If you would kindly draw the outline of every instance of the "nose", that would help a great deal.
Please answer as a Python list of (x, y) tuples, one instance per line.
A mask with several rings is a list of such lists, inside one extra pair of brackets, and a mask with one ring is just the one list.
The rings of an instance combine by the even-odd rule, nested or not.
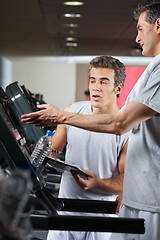
[(99, 82), (96, 82), (94, 85), (93, 90), (96, 91), (100, 91), (100, 89), (101, 87)]
[(139, 34), (137, 34), (136, 39), (135, 38), (136, 43), (140, 43)]

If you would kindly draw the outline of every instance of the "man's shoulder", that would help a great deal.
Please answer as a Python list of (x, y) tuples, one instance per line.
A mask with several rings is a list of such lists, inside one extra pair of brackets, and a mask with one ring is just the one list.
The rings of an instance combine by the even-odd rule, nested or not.
[(157, 73), (160, 74), (160, 64), (158, 64), (154, 69), (151, 74), (151, 76)]
[(84, 106), (90, 104), (90, 101), (88, 100), (84, 101), (78, 101), (71, 104), (74, 106)]
[(76, 102), (72, 104), (70, 108), (70, 112), (79, 113), (83, 111), (87, 111), (90, 110), (91, 102), (89, 101), (78, 101), (80, 102)]

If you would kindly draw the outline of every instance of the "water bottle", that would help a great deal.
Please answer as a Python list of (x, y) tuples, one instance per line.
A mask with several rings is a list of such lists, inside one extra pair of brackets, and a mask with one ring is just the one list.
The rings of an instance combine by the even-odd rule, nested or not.
[(51, 147), (52, 143), (51, 144), (51, 139), (54, 134), (55, 133), (49, 130), (47, 130), (46, 135), (42, 136), (38, 141), (36, 145), (34, 150), (31, 155), (30, 158), (31, 163), (37, 168), (39, 168), (42, 164), (47, 154)]

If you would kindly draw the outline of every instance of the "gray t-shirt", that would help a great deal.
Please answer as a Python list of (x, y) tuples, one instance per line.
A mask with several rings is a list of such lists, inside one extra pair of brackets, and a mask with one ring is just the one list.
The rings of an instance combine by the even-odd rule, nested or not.
[(128, 206), (141, 210), (155, 212), (160, 212), (160, 114), (160, 66), (158, 65), (152, 73), (148, 80), (146, 85), (144, 89), (133, 100), (137, 101), (143, 104), (156, 111), (157, 115), (133, 128), (130, 132), (129, 139), (126, 162), (124, 182), (123, 203)]
[[(119, 136), (112, 134), (92, 132), (68, 125), (67, 128), (67, 144), (65, 161), (66, 163), (78, 166), (81, 170), (86, 169), (90, 170), (96, 173), (101, 179), (105, 179), (119, 176), (118, 167), (117, 169), (119, 155), (128, 137), (128, 133), (121, 136)], [(68, 198), (94, 199), (111, 201), (115, 200), (116, 196), (108, 194), (106, 192), (96, 189), (91, 189), (84, 191), (79, 187), (72, 176), (69, 172), (64, 172), (62, 178), (60, 188), (59, 197)], [(70, 112), (73, 112), (85, 114), (92, 114), (90, 101), (82, 101), (71, 104)]]

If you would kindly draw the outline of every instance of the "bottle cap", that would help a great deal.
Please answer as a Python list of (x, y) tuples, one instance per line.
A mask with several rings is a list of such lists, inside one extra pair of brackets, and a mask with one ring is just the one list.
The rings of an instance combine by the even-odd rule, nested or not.
[(46, 133), (47, 135), (52, 137), (54, 134), (55, 133), (49, 130), (47, 130)]

